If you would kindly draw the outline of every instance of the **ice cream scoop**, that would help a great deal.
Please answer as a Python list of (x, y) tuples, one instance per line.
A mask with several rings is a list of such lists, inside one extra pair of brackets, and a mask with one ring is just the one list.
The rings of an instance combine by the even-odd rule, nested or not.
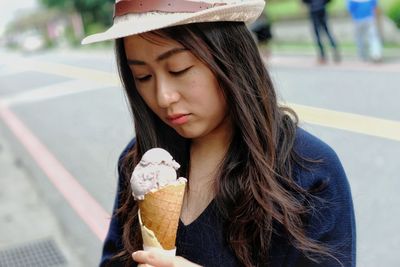
[(132, 174), (130, 182), (132, 190), (133, 197), (137, 200), (143, 200), (145, 195), (147, 193), (156, 191), (162, 187), (167, 185), (172, 184), (177, 182), (177, 175), (176, 171), (180, 166), (173, 158), (170, 153), (165, 150), (161, 148), (154, 148), (147, 151), (143, 156), (141, 160), (135, 168)]

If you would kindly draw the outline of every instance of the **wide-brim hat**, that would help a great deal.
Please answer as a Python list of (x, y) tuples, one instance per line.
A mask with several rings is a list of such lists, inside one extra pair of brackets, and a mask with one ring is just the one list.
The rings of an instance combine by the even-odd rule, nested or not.
[(264, 10), (265, 0), (203, 0), (199, 1), (193, 0), (116, 0), (113, 24), (109, 29), (104, 32), (95, 34), (88, 36), (82, 40), (82, 44), (86, 44), (115, 39), (168, 27), (192, 23), (223, 21), (242, 21), (248, 23), (255, 21)]

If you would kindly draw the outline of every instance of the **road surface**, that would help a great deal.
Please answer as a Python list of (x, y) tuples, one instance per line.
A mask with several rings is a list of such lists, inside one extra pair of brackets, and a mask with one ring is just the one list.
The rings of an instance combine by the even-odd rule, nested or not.
[[(4, 252), (43, 240), (52, 240), (61, 258), (59, 266), (96, 266), (100, 256), (102, 240), (107, 229), (116, 187), (116, 163), (119, 153), (134, 134), (127, 105), (117, 77), (112, 51), (95, 50), (71, 51), (47, 51), (41, 54), (23, 55), (1, 51), (0, 74), (0, 199), (0, 263)], [(358, 266), (369, 267), (382, 266), (391, 267), (400, 266), (400, 236), (397, 229), (400, 224), (400, 197), (397, 192), (400, 187), (399, 171), (400, 133), (400, 61), (393, 60), (379, 65), (372, 65), (347, 59), (338, 65), (317, 66), (312, 57), (304, 55), (274, 55), (266, 60), (279, 95), (280, 101), (294, 108), (299, 114), (301, 126), (318, 136), (334, 148), (341, 159), (351, 184), (357, 220), (357, 247)]]

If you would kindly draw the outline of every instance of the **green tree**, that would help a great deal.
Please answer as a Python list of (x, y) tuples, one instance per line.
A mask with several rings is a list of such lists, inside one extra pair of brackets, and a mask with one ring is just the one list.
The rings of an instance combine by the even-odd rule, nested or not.
[(77, 12), (81, 14), (84, 27), (86, 33), (91, 34), (100, 30), (104, 29), (112, 24), (113, 4), (116, 2), (113, 0), (40, 0), (42, 4), (50, 8), (54, 8), (66, 12)]
[(389, 17), (390, 18), (394, 21), (398, 28), (400, 28), (400, 1), (395, 1), (397, 2), (393, 2), (389, 9), (387, 13)]

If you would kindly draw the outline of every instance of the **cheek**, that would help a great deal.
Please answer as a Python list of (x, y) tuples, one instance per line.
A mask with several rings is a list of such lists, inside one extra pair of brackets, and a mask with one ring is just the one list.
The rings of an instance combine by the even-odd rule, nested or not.
[(222, 92), (220, 88), (216, 84), (212, 83), (204, 83), (199, 86), (199, 84), (193, 86), (197, 86), (195, 93), (191, 95), (194, 105), (198, 106), (198, 110), (203, 114), (208, 117), (213, 117), (214, 119), (218, 119), (225, 116), (226, 112), (226, 102)]
[(207, 70), (201, 70), (203, 71), (194, 72), (191, 77), (190, 81), (187, 86), (189, 90), (191, 99), (203, 104), (205, 103), (212, 104), (219, 104), (222, 94), (221, 90), (216, 80), (212, 74)]

